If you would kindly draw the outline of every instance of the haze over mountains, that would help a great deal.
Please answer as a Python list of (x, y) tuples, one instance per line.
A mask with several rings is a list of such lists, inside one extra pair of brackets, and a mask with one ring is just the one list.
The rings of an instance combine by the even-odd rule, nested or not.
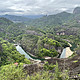
[[(49, 16), (45, 15), (29, 15), (23, 16), (25, 15), (20, 16), (14, 15), (7, 15), (9, 14), (4, 15), (0, 15), (0, 17), (4, 17), (9, 19), (13, 21), (15, 21), (15, 19), (16, 17), (16, 20), (20, 20), (21, 17), (23, 21), (28, 21), (27, 20), (28, 18), (33, 19), (40, 18), (44, 17), (42, 18), (47, 17), (52, 16), (50, 17), (56, 16), (60, 16), (61, 15), (62, 17), (62, 13), (64, 17), (64, 14), (67, 15), (72, 13), (63, 12), (53, 15), (47, 15)], [(80, 13), (80, 7), (76, 7), (73, 12), (72, 14), (76, 14)], [(23, 19), (24, 17), (24, 20)]]
[[(70, 78), (71, 78), (70, 76), (80, 75), (80, 55), (79, 56), (80, 52), (80, 7), (76, 7), (73, 12), (74, 13), (63, 12), (53, 15), (30, 15), (26, 16), (8, 15), (1, 15), (0, 18), (0, 75), (1, 73), (0, 79), (3, 80), (9, 80), (13, 79), (17, 80), (30, 80), (30, 79), (35, 80), (42, 80), (42, 74), (45, 70), (45, 74), (46, 74), (46, 71), (49, 71), (48, 75), (43, 77), (44, 80), (47, 80), (47, 79), (51, 80), (53, 78), (53, 80), (57, 79), (57, 80), (68, 80), (64, 78), (63, 79), (64, 75), (68, 74), (68, 73), (60, 72), (54, 73), (55, 68), (56, 65), (57, 64), (57, 71), (58, 69), (58, 65), (57, 62), (56, 61), (60, 64), (59, 67), (61, 70), (65, 68), (66, 72), (68, 70), (70, 74), (69, 75)], [(37, 79), (38, 76), (39, 77), (34, 68), (38, 66), (33, 66), (33, 64), (35, 64), (35, 60), (33, 63), (32, 59), (31, 62), (29, 60), (25, 59), (25, 56), (20, 54), (16, 49), (14, 45), (16, 45), (15, 44), (22, 47), (22, 49), (26, 51), (32, 57), (34, 57), (34, 61), (36, 58), (41, 60), (46, 58), (47, 57), (52, 58), (47, 60), (51, 60), (45, 64), (45, 59), (44, 61), (40, 61), (41, 65), (38, 63), (41, 67), (39, 71), (41, 71), (40, 76), (40, 77), (41, 78)], [(26, 76), (28, 73), (24, 76), (22, 75), (22, 77), (21, 74), (25, 73), (24, 72), (24, 71), (22, 72), (23, 68), (20, 68), (20, 71), (19, 68), (20, 66), (18, 65), (22, 65), (23, 67), (23, 64), (29, 64), (30, 67), (25, 69), (29, 69), (31, 75), (37, 74), (37, 77), (35, 78), (30, 78)], [(72, 56), (68, 57), (66, 62), (64, 63), (64, 59), (60, 59), (61, 53), (62, 55), (62, 50), (66, 49), (66, 48), (68, 49), (67, 53), (71, 52), (68, 50), (70, 49), (74, 52)], [(57, 73), (59, 73), (60, 74), (60, 78), (59, 79), (57, 78), (52, 77), (52, 75), (58, 74)], [(12, 69), (12, 64), (15, 64), (13, 63), (17, 63), (17, 66), (14, 67), (16, 68), (11, 70), (10, 67), (10, 65)], [(17, 78), (13, 78), (18, 74), (19, 75)], [(49, 78), (48, 79), (50, 73), (51, 72), (51, 77)], [(6, 72), (6, 75), (4, 75), (4, 72)], [(74, 71), (73, 73), (72, 75), (72, 71)], [(20, 77), (20, 75), (21, 77), (21, 79), (19, 79)], [(24, 79), (27, 77), (28, 79)], [(5, 71), (8, 70), (9, 68), (9, 71)], [(61, 78), (61, 74), (62, 76), (62, 79)], [(46, 76), (46, 78), (46, 79), (45, 79), (44, 78)], [(71, 79), (67, 79), (70, 80), (73, 80)], [(44, 66), (42, 65), (43, 63), (44, 65)], [(19, 71), (19, 73), (16, 72)], [(6, 66), (8, 65), (9, 67)], [(23, 53), (22, 51), (21, 53)], [(77, 56), (76, 58), (76, 54)], [(55, 60), (54, 58), (55, 56)], [(34, 69), (34, 73), (33, 71)], [(70, 47), (72, 48), (69, 48)], [(66, 63), (66, 66), (65, 64)], [(64, 65), (64, 68), (63, 67)], [(42, 68), (42, 71), (41, 70)]]
[(22, 16), (8, 15), (0, 15), (0, 17), (3, 17), (8, 19), (14, 22), (23, 22), (27, 24), (27, 25), (36, 26), (37, 26), (37, 24), (41, 26), (54, 25), (58, 24), (56, 25), (60, 24), (64, 23), (63, 22), (71, 20), (71, 19), (76, 17), (74, 15), (78, 14), (77, 15), (79, 16), (80, 11), (80, 7), (76, 7), (73, 12), (73, 13), (62, 12), (54, 15), (32, 15)]

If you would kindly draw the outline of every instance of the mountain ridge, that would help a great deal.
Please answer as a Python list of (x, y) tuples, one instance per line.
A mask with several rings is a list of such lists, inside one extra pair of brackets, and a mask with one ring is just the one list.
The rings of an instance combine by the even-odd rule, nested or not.
[[(43, 26), (55, 26), (55, 25), (58, 26), (58, 25), (62, 25), (63, 23), (66, 23), (67, 21), (73, 20), (73, 19), (76, 19), (76, 17), (78, 18), (79, 16), (76, 16), (77, 14), (75, 15), (76, 12), (77, 12), (78, 9), (78, 12), (79, 12), (80, 7), (77, 7), (74, 9), (73, 13), (69, 13), (64, 11), (60, 13), (58, 13), (54, 15), (44, 15), (45, 16), (39, 17), (39, 18), (32, 19), (30, 18), (30, 15), (28, 19), (27, 16), (4, 15), (0, 16), (0, 17), (3, 17), (6, 18), (14, 22), (17, 22), (17, 23), (24, 23), (30, 26), (43, 27)], [(79, 15), (79, 14), (78, 15)]]

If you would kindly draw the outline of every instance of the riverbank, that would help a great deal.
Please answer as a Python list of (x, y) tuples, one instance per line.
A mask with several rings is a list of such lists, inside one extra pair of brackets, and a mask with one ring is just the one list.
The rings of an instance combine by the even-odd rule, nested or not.
[(73, 54), (73, 53), (70, 49), (70, 47), (68, 47), (67, 46), (66, 51), (65, 55), (66, 53), (65, 58), (67, 58)]

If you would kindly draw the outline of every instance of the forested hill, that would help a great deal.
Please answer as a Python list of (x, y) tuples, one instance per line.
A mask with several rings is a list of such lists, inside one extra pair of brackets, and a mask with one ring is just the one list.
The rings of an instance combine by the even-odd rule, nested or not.
[(79, 17), (80, 17), (80, 7), (76, 7), (73, 11), (73, 13), (62, 12), (54, 15), (46, 15), (42, 17), (36, 19), (32, 19), (28, 17), (28, 18), (24, 16), (20, 16), (10, 15), (4, 15), (0, 16), (1, 17), (7, 18), (8, 19), (14, 22), (20, 22), (18, 23), (22, 22), (30, 26), (44, 27), (45, 26), (51, 26), (55, 25), (53, 26), (58, 25), (56, 26), (61, 25), (62, 25), (62, 24), (75, 19)]
[(4, 65), (10, 64), (18, 62), (18, 63), (22, 62), (25, 63), (30, 63), (29, 60), (26, 59), (24, 55), (22, 55), (16, 50), (15, 46), (10, 43), (9, 42), (4, 40), (1, 38), (0, 39), (0, 68), (3, 64)]
[[(67, 76), (70, 70), (64, 70), (67, 72), (60, 72), (58, 68), (58, 64), (56, 61), (58, 61), (62, 64), (59, 64), (59, 66), (62, 65), (61, 70), (64, 69), (70, 69), (69, 66), (71, 67), (71, 71), (72, 76), (75, 76), (72, 74), (73, 70), (74, 72), (78, 71), (77, 69), (79, 69), (79, 71), (77, 74), (74, 73), (76, 77), (76, 75), (80, 76), (80, 65), (79, 67), (80, 61), (78, 58), (80, 57), (73, 58), (75, 55), (80, 54), (80, 13), (79, 6), (77, 9), (76, 7), (72, 14), (71, 13), (63, 12), (59, 13), (55, 15), (47, 15), (37, 19), (30, 19), (19, 16), (6, 15), (7, 17), (5, 18), (1, 17), (0, 20), (0, 76), (0, 80), (32, 80), (30, 79), (35, 80), (48, 80), (52, 79), (57, 80), (72, 80)], [(20, 43), (21, 46), (24, 50), (25, 51), (41, 59), (45, 58), (46, 57), (51, 57), (51, 59), (50, 63), (43, 61), (42, 62), (40, 66), (40, 62), (38, 66), (38, 68), (41, 66), (40, 71), (39, 69), (40, 72), (32, 75), (32, 74), (30, 74), (30, 78), (28, 73), (24, 75), (24, 69), (19, 67), (24, 64), (29, 64), (31, 63), (31, 66), (27, 68), (27, 65), (23, 66), (30, 71), (32, 72), (32, 70), (37, 71), (37, 69), (32, 67), (33, 64), (31, 62), (24, 57), (24, 55), (22, 55), (18, 52), (13, 44), (18, 44), (16, 43)], [(70, 63), (65, 64), (65, 59), (59, 59), (57, 60), (57, 58), (59, 58), (61, 54), (63, 49), (67, 47), (71, 47), (71, 50), (74, 52), (73, 55), (68, 58), (69, 59), (68, 62)], [(18, 63), (16, 67), (14, 64), (14, 63)], [(56, 64), (55, 66), (54, 61), (55, 60)], [(49, 73), (46, 74), (47, 70)], [(36, 67), (37, 63), (34, 67)], [(52, 73), (50, 73), (51, 71), (52, 69)], [(54, 59), (52, 58), (55, 57)], [(68, 67), (65, 66), (67, 65)], [(65, 77), (66, 79), (63, 78)], [(70, 59), (72, 58), (72, 60)], [(42, 68), (42, 72), (41, 70)], [(45, 74), (44, 72), (45, 70)], [(18, 23), (15, 23), (16, 22)], [(70, 61), (71, 60), (71, 63)], [(74, 67), (76, 68), (73, 68)], [(55, 74), (52, 74), (53, 73)], [(45, 77), (46, 76), (48, 77)]]
[(58, 25), (63, 25), (61, 24), (68, 22), (66, 21), (74, 20), (77, 16), (77, 19), (80, 15), (79, 16), (80, 11), (80, 7), (78, 7), (74, 9), (73, 13), (62, 12), (54, 15), (46, 15), (40, 18), (34, 19), (32, 19), (28, 17), (28, 18), (24, 16), (20, 16), (10, 15), (4, 15), (0, 16), (1, 17), (7, 18), (8, 19), (14, 22), (18, 22), (18, 23), (22, 22), (30, 26), (44, 27), (45, 26), (51, 26), (55, 25), (53, 26)]
[(14, 22), (21, 23), (19, 22), (24, 22), (28, 21), (28, 22), (32, 20), (33, 19), (28, 18), (24, 16), (20, 16), (10, 15), (5, 14), (7, 15), (1, 15), (0, 17), (3, 17), (8, 19)]
[[(57, 54), (62, 52), (58, 50), (62, 50), (62, 48), (69, 46), (67, 41), (65, 41), (65, 39), (71, 41), (72, 45), (75, 41), (76, 43), (75, 42), (76, 47), (75, 45), (76, 48), (77, 44), (79, 44), (80, 30), (80, 25), (79, 18), (80, 18), (79, 14), (77, 15), (68, 13), (66, 12), (61, 12), (63, 13), (59, 13), (55, 15), (53, 15), (45, 16), (41, 18), (33, 20), (29, 22), (27, 22), (29, 21), (23, 22), (27, 24), (19, 23), (13, 23), (13, 22), (9, 20), (4, 18), (0, 18), (1, 21), (0, 22), (2, 21), (1, 25), (0, 26), (0, 37), (2, 37), (2, 38), (7, 40), (12, 43), (15, 43), (20, 42), (23, 48), (34, 55), (39, 56), (37, 57), (51, 56), (53, 51), (54, 52)], [(40, 53), (44, 52), (43, 53), (43, 54)], [(53, 56), (55, 56), (54, 53)], [(45, 54), (48, 53), (50, 54)], [(75, 36), (75, 40), (74, 38)], [(77, 43), (76, 41), (77, 39)], [(78, 16), (78, 19), (77, 17)]]
[[(4, 24), (7, 23), (5, 21), (4, 18), (0, 18), (4, 20), (2, 21), (6, 23), (4, 23), (3, 22), (1, 26), (0, 24), (0, 33), (1, 31), (0, 36), (1, 37), (6, 40), (12, 43), (15, 43), (20, 42), (24, 49), (33, 54), (39, 57), (50, 56), (54, 56), (52, 57), (56, 56), (61, 53), (62, 48), (67, 47), (65, 46), (69, 46), (67, 42), (65, 40), (59, 39), (61, 40), (56, 40), (56, 37), (54, 40), (54, 36), (51, 34), (46, 34), (49, 32), (47, 32), (42, 29), (33, 27), (33, 28), (29, 26), (30, 27), (25, 27), (27, 26), (21, 23), (13, 23), (9, 25)], [(9, 23), (9, 20), (8, 21)], [(46, 29), (47, 31), (47, 28)]]
[(3, 17), (8, 19), (14, 22), (21, 23), (22, 22), (28, 25), (33, 26), (49, 26), (56, 25), (60, 25), (64, 22), (70, 19), (72, 15), (72, 14), (66, 12), (63, 12), (59, 13), (55, 15), (46, 15), (40, 18), (36, 18), (34, 19), (28, 18), (24, 16), (20, 16), (10, 15), (1, 15), (0, 17)]
[(41, 17), (43, 18), (36, 19), (32, 22), (28, 22), (30, 23), (26, 22), (27, 25), (37, 26), (41, 26), (39, 27), (44, 26), (52, 26), (61, 25), (65, 22), (67, 22), (67, 21), (72, 19), (73, 14), (71, 14), (66, 12), (63, 12), (59, 13), (55, 15), (48, 15)]
[(35, 20), (28, 23), (28, 22), (25, 23), (28, 25), (40, 27), (49, 26), (59, 26), (65, 24), (63, 23), (73, 22), (75, 20), (79, 20), (80, 18), (80, 7), (76, 7), (73, 11), (73, 13), (63, 12), (53, 15), (46, 15), (41, 18), (37, 19), (35, 19)]
[(0, 20), (0, 37), (3, 37), (1, 38), (11, 41), (9, 42), (13, 42), (13, 41), (17, 36), (23, 34), (21, 33), (25, 33), (24, 32), (26, 25), (25, 25), (21, 23), (15, 23), (5, 18), (1, 17)]
[(9, 25), (13, 23), (13, 22), (3, 17), (1, 17), (0, 20), (0, 25)]

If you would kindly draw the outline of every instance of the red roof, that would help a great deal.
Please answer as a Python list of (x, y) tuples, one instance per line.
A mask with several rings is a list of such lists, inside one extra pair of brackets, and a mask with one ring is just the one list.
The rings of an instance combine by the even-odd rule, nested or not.
[(13, 64), (18, 65), (17, 61), (16, 63)]

